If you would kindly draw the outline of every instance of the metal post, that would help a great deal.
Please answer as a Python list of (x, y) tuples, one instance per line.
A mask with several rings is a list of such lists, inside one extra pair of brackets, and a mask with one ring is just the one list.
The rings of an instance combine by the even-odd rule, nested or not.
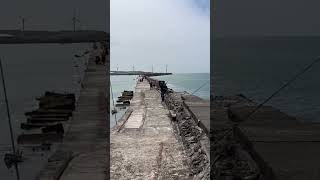
[[(11, 143), (12, 147), (13, 155), (16, 155), (16, 151), (15, 146), (13, 133), (11, 121), (11, 117), (10, 113), (8, 100), (6, 90), (5, 82), (4, 78), (4, 74), (3, 70), (2, 61), (0, 57), (0, 67), (2, 80), (3, 88), (5, 99), (6, 106), (8, 119), (9, 126), (11, 139)], [(20, 177), (17, 163), (15, 162), (16, 175), (18, 180), (20, 179)]]
[(25, 18), (22, 18), (22, 31), (26, 30), (25, 29), (24, 26), (25, 28)]

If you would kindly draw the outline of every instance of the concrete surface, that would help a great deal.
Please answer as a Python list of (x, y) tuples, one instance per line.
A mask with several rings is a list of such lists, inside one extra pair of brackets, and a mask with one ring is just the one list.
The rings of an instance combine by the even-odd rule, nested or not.
[(199, 126), (204, 129), (207, 134), (210, 132), (210, 102), (209, 100), (205, 100), (193, 95), (189, 95), (189, 94), (183, 96), (184, 102), (187, 107), (191, 113), (191, 114), (195, 116), (195, 117), (199, 122)]
[[(107, 122), (109, 103), (106, 99), (106, 93), (108, 92), (107, 75), (106, 67), (102, 65), (95, 65), (92, 56), (89, 61), (88, 69), (87, 69), (80, 94), (73, 117), (70, 121), (70, 126), (66, 131), (64, 139), (55, 156), (54, 160), (48, 162), (47, 166), (40, 172), (38, 179), (41, 180), (51, 180), (55, 179), (66, 180), (86, 180), (90, 179), (99, 180), (103, 180), (107, 179), (108, 174), (107, 170), (109, 161), (107, 151), (107, 139), (109, 132)], [(62, 156), (65, 154), (69, 154), (69, 152), (72, 154), (69, 161), (65, 162), (69, 157)]]
[[(239, 123), (239, 127), (243, 133), (247, 136), (260, 156), (271, 166), (278, 180), (301, 180), (305, 179), (312, 180), (316, 180), (320, 179), (320, 158), (319, 154), (320, 150), (320, 124), (310, 124), (301, 122), (295, 118), (284, 113), (270, 106), (265, 106), (258, 110), (250, 119)], [(211, 110), (213, 121), (213, 128), (220, 128), (224, 126), (232, 124), (227, 116), (226, 107), (227, 104), (231, 106), (237, 113), (243, 117), (249, 112), (250, 112), (256, 107), (256, 103), (252, 102), (242, 97), (236, 96), (231, 97), (224, 97), (224, 99), (213, 101)]]
[(133, 111), (130, 117), (125, 121), (126, 123), (120, 131), (116, 128), (111, 132), (110, 141), (111, 142), (110, 146), (111, 166), (110, 171), (111, 179), (192, 179), (189, 175), (189, 170), (187, 164), (187, 159), (181, 142), (179, 142), (175, 136), (171, 121), (168, 116), (169, 112), (164, 106), (161, 101), (160, 95), (158, 91), (154, 89), (150, 90), (149, 82), (145, 80), (142, 82), (138, 82), (136, 88), (132, 102), (130, 107)]

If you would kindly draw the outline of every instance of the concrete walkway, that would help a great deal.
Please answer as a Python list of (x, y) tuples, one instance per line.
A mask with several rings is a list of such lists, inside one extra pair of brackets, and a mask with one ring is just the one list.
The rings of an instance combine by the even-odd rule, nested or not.
[(70, 126), (66, 131), (63, 142), (54, 155), (49, 158), (47, 166), (42, 170), (38, 178), (41, 180), (51, 180), (55, 179), (66, 180), (86, 180), (90, 179), (99, 180), (103, 180), (107, 179), (108, 160), (107, 149), (107, 136), (109, 133), (109, 129), (106, 124), (108, 115), (108, 103), (106, 99), (107, 87), (108, 87), (107, 80), (106, 67), (101, 65), (94, 64), (93, 58), (90, 58), (83, 83), (76, 109), (70, 122)]
[(190, 113), (195, 116), (195, 120), (196, 118), (199, 122), (199, 126), (208, 134), (209, 134), (210, 128), (210, 102), (209, 100), (205, 100), (193, 95), (187, 94), (188, 95), (183, 95), (184, 103), (189, 110)]
[[(110, 174), (111, 179), (190, 179), (187, 163), (182, 144), (176, 138), (172, 127), (170, 118), (168, 116), (168, 110), (162, 105), (159, 92), (153, 89), (151, 91), (148, 83), (145, 79), (143, 82), (138, 82), (136, 88), (130, 107), (133, 111), (129, 118), (125, 121), (122, 121), (126, 124), (117, 126), (111, 133), (110, 142), (110, 151), (111, 163)], [(120, 126), (123, 128), (119, 130)]]
[[(272, 169), (277, 179), (282, 180), (300, 180), (304, 179), (313, 180), (320, 180), (320, 158), (319, 154), (320, 150), (320, 124), (303, 123), (295, 118), (284, 113), (270, 106), (264, 106), (248, 119), (244, 122), (239, 123), (239, 127), (243, 133), (247, 136), (252, 143), (254, 148), (263, 159)], [(213, 101), (211, 108), (213, 118), (214, 128), (218, 129), (227, 125), (231, 122), (228, 118), (226, 108), (227, 104), (231, 104), (235, 112), (244, 117), (255, 108), (256, 108), (257, 104), (245, 98), (238, 96), (231, 96), (229, 97), (225, 97), (220, 100)]]

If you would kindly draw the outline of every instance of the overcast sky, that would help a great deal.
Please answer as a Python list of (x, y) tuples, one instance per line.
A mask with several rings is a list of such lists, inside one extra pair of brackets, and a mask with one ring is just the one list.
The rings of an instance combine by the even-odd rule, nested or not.
[(213, 21), (214, 23), (214, 29), (217, 35), (290, 35), (320, 35), (320, 23), (319, 19), (320, 15), (320, 0), (216, 0), (214, 3), (215, 9)]
[[(0, 29), (21, 29), (21, 21), (19, 16), (23, 16), (27, 18), (25, 25), (26, 30), (72, 30), (72, 18), (74, 9), (76, 9), (76, 13), (77, 17), (80, 21), (81, 27), (83, 29), (87, 29), (102, 30), (107, 31), (109, 28), (109, 0), (39, 0), (1, 0), (0, 11)], [(80, 26), (78, 23), (78, 29)]]
[(206, 72), (210, 72), (210, 21), (209, 0), (111, 0), (111, 17), (110, 21), (111, 35), (111, 70), (116, 70), (117, 66), (121, 70), (132, 70), (133, 64), (136, 70), (152, 71), (152, 64), (155, 72), (165, 72), (165, 65), (168, 64), (168, 71), (175, 73)]

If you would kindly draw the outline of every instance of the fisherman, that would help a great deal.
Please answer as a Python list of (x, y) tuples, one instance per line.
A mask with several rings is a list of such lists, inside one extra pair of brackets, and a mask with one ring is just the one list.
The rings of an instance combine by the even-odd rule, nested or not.
[(165, 81), (159, 81), (159, 84), (161, 93), (161, 97), (162, 101), (164, 101), (164, 97), (166, 93), (168, 88), (167, 87)]
[(153, 83), (152, 85), (152, 81), (149, 82), (150, 85), (150, 89), (152, 89)]
[(107, 46), (104, 42), (101, 42), (101, 62), (104, 66), (106, 61), (106, 56), (110, 54), (109, 53)]
[(96, 43), (94, 43), (93, 48), (93, 49), (92, 53), (95, 58), (95, 63), (98, 64), (99, 64), (100, 60), (101, 62), (100, 54), (101, 56), (100, 51), (97, 46)]

